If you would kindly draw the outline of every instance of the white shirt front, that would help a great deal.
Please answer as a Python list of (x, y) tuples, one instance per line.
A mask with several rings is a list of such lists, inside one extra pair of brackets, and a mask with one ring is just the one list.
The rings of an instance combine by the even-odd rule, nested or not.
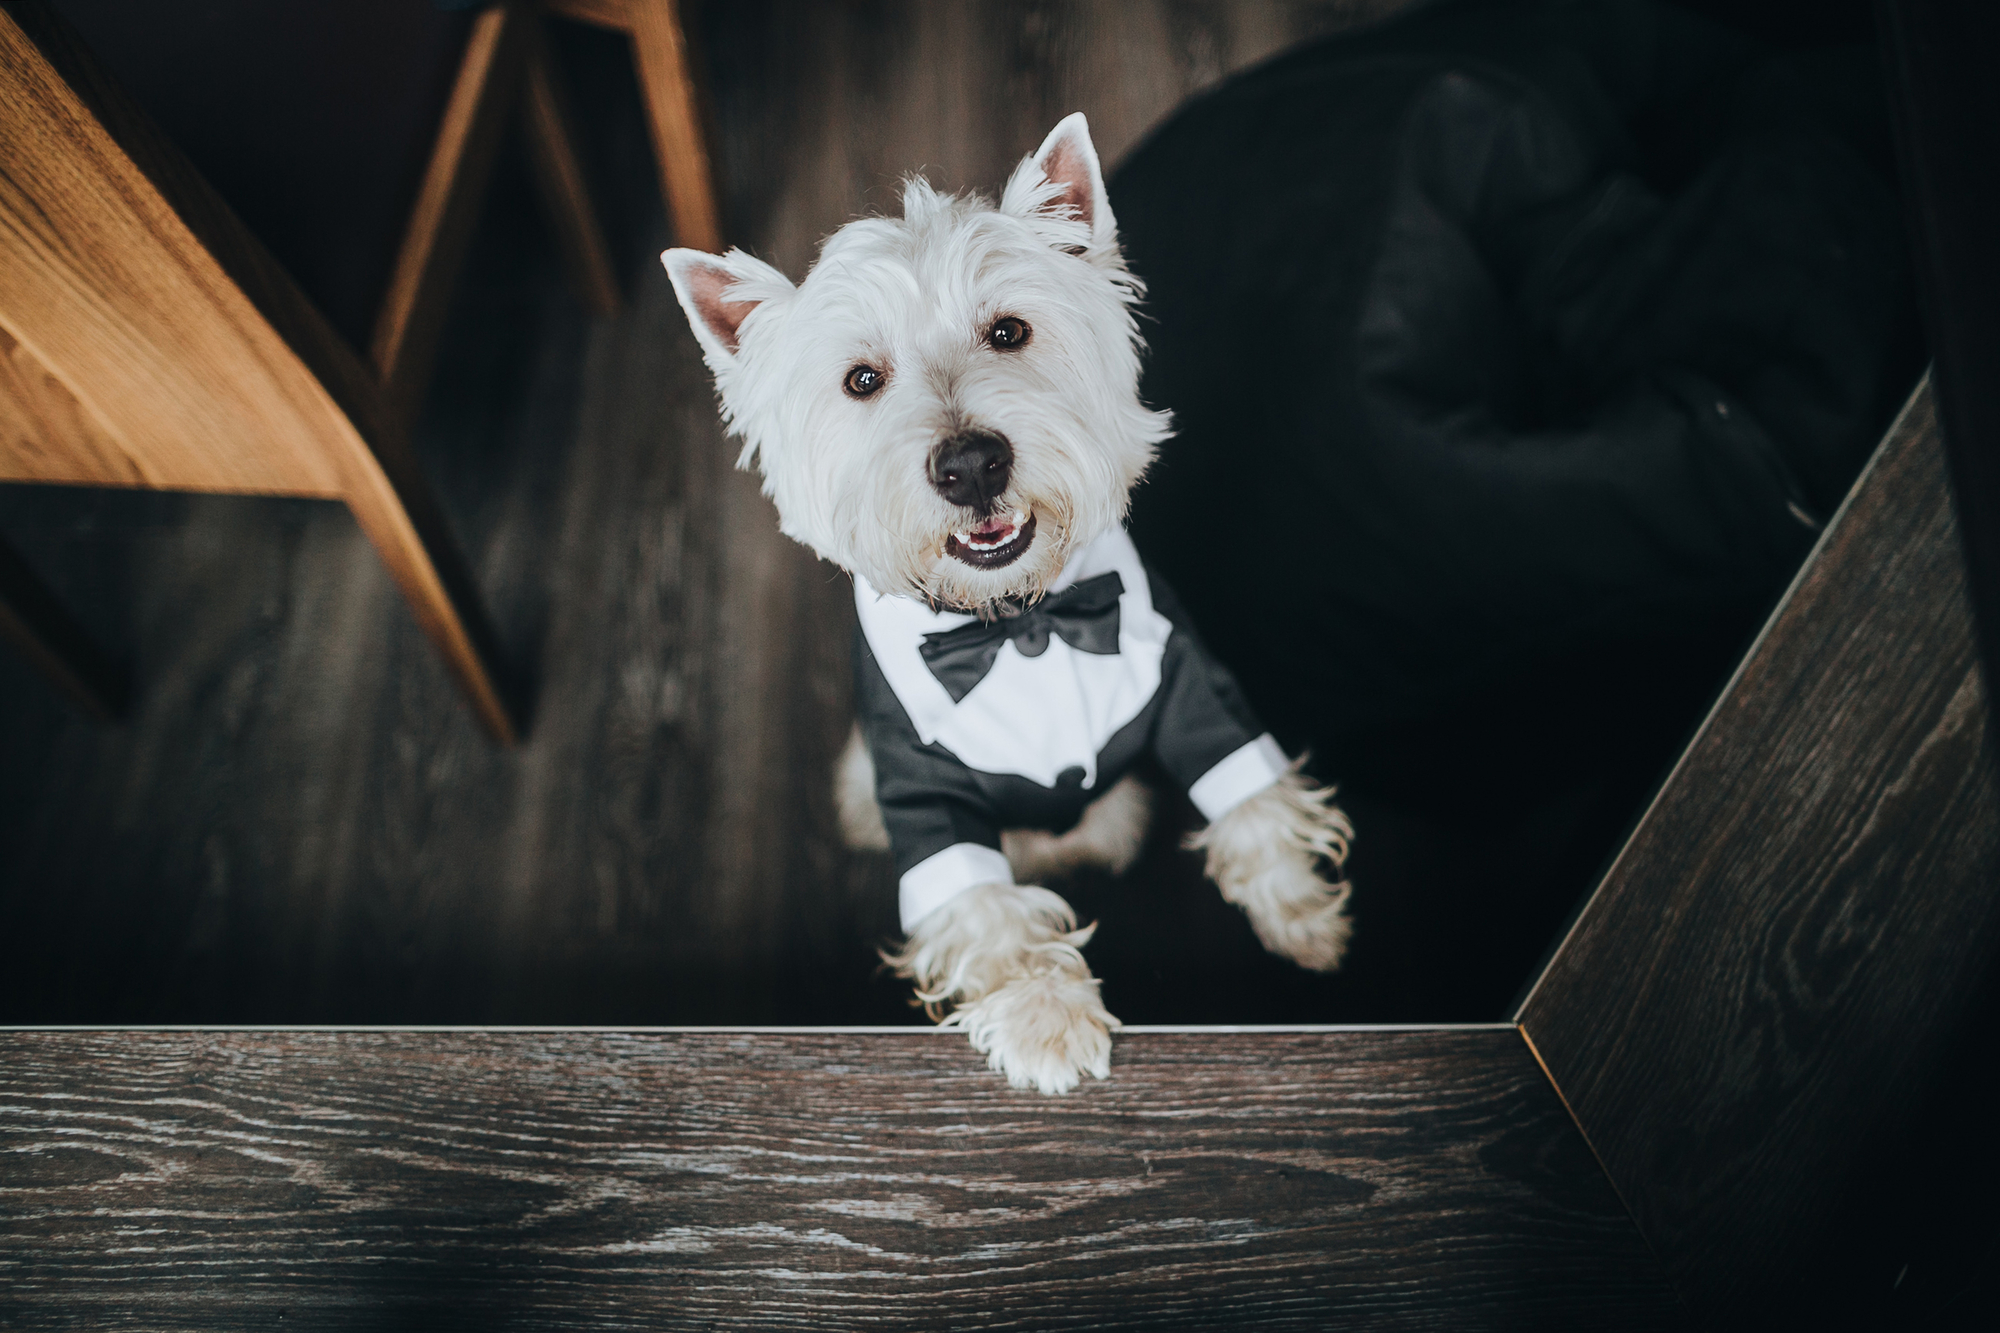
[(1113, 736), (1143, 711), (1158, 689), (1171, 623), (1153, 607), (1145, 568), (1127, 533), (1116, 528), (1075, 553), (1048, 592), (1058, 593), (1080, 581), (1116, 571), (1124, 585), (1119, 604), (1119, 651), (1115, 654), (1083, 653), (1053, 634), (1041, 655), (1025, 657), (1010, 640), (1001, 647), (989, 673), (956, 703), (919, 653), (926, 634), (954, 629), (976, 619), (968, 614), (934, 611), (916, 599), (879, 593), (857, 574), (855, 583), (857, 609), (871, 652), (924, 743), (942, 745), (966, 766), (988, 773), (1016, 775), (1050, 788), (1065, 769), (1082, 769), (1086, 790), (1096, 785), (1098, 756)]

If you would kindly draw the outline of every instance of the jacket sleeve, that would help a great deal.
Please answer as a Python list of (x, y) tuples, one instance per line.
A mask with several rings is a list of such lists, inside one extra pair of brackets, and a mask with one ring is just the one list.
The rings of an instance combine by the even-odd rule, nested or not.
[(1147, 572), (1153, 605), (1173, 625), (1162, 667), (1160, 710), (1155, 725), (1153, 746), (1156, 757), (1211, 822), (1278, 780), (1289, 768), (1285, 754), (1254, 715), (1232, 673), (1207, 650), (1169, 586), (1150, 568)]
[(877, 663), (862, 631), (857, 627), (853, 644), (858, 716), (874, 764), (876, 796), (888, 834), (899, 883), (899, 902), (905, 931), (961, 891), (986, 882), (1013, 883), (1001, 846), (999, 817), (971, 770), (938, 744), (924, 744)]

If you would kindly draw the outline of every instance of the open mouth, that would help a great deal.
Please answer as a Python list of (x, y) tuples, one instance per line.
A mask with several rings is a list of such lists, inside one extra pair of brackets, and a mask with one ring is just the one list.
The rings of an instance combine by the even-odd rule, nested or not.
[(1034, 538), (1035, 520), (1032, 514), (1015, 510), (1005, 515), (995, 515), (976, 526), (953, 534), (946, 543), (946, 554), (976, 568), (995, 569), (1011, 564), (1027, 551)]

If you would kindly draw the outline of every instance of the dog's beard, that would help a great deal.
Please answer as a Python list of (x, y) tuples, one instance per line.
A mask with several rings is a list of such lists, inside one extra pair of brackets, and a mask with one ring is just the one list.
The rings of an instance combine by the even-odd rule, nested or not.
[[(1076, 507), (1060, 495), (1009, 493), (994, 503), (992, 517), (984, 521), (964, 510), (931, 531), (924, 545), (922, 567), (911, 571), (905, 591), (937, 609), (987, 616), (1007, 612), (1040, 601), (1082, 542), (1100, 534), (1079, 532)], [(1025, 540), (1019, 554), (996, 566), (982, 563), (978, 529), (996, 524), (1015, 526)]]

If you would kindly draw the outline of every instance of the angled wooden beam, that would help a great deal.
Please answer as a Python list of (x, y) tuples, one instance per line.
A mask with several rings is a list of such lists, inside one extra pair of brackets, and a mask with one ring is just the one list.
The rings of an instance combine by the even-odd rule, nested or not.
[(559, 16), (630, 34), (633, 43), (635, 62), (675, 244), (718, 253), (724, 244), (714, 170), (704, 123), (700, 77), (688, 43), (677, 0), (544, 0), (545, 9)]
[(1523, 1006), (1518, 1020), (1650, 1242), (1698, 1313), (1757, 1321), (1798, 1288), (1817, 1232), (1871, 1134), (1920, 1091), (2000, 943), (2000, 801), (1966, 577), (1929, 382), (1914, 397)]
[(577, 149), (564, 81), (538, 24), (530, 25), (523, 107), (524, 126), (534, 178), (572, 284), (582, 302), (596, 315), (616, 314), (620, 302), (615, 270)]
[(32, 569), (8, 544), (0, 541), (0, 635), (84, 712), (101, 721), (113, 721), (124, 713), (128, 696), (126, 672), (104, 655), (88, 634), (67, 614)]
[[(73, 416), (98, 433), (89, 439), (51, 432), (32, 461), (35, 479), (105, 483), (106, 448), (129, 463), (141, 486), (340, 497), (349, 505), (484, 726), (505, 742), (517, 731), (498, 681), (499, 648), (474, 584), (409, 447), (400, 413), (387, 406), (374, 376), (199, 175), (105, 76), (74, 36), (43, 4), (0, 7), (0, 323), (77, 405)], [(44, 403), (42, 421), (67, 419)]]
[(713, 171), (701, 110), (700, 88), (676, 0), (627, 0), (635, 58), (676, 245), (717, 253), (724, 245)]
[(420, 406), (450, 302), (507, 121), (519, 89), (530, 46), (533, 15), (516, 3), (503, 3), (484, 10), (475, 19), (376, 323), (368, 353), (392, 409), (409, 421)]

